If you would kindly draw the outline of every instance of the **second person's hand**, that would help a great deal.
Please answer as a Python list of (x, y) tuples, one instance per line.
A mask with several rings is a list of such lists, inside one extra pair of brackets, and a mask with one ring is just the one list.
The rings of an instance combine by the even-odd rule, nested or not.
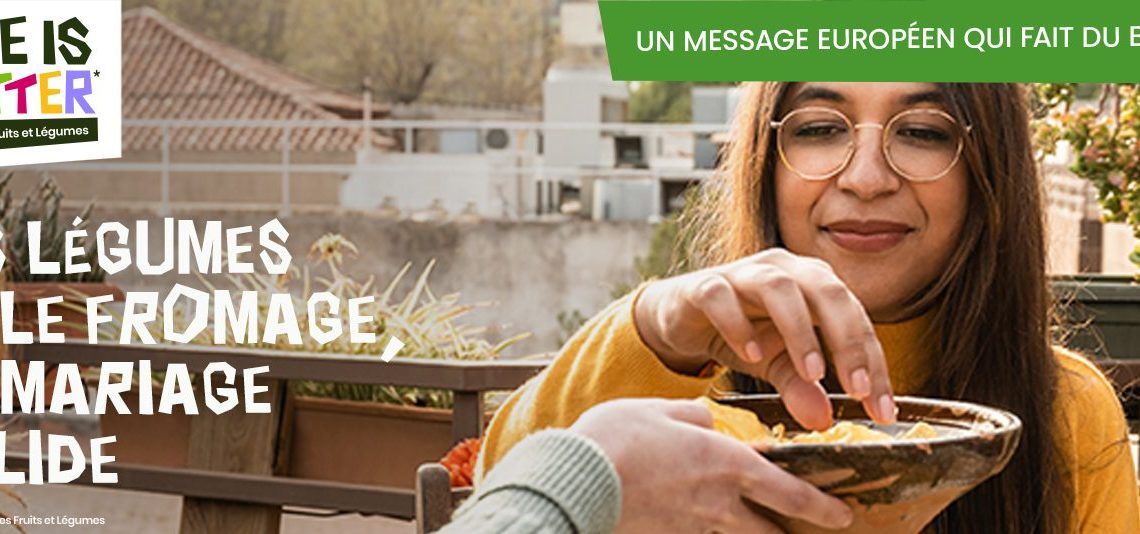
[(713, 419), (707, 407), (693, 400), (623, 399), (603, 403), (585, 412), (570, 429), (592, 440), (601, 448), (618, 472), (622, 488), (621, 514), (617, 530), (624, 533), (695, 532), (717, 532), (725, 534), (782, 533), (769, 514), (796, 518), (827, 529), (845, 528), (854, 520), (851, 510), (845, 503), (774, 465), (745, 443), (713, 431)]

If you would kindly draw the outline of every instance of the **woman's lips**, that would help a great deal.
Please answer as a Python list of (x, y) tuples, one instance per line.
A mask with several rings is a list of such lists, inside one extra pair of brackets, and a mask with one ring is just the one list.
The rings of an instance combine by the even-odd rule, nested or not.
[(821, 227), (823, 231), (834, 243), (843, 248), (854, 252), (869, 253), (875, 253), (888, 250), (899, 244), (914, 229), (904, 224), (884, 221), (842, 221)]

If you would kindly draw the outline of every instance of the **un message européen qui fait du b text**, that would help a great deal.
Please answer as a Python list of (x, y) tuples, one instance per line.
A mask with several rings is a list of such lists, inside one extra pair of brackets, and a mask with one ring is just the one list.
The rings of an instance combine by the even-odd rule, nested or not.
[(758, 52), (818, 50), (823, 51), (845, 51), (942, 49), (967, 48), (983, 53), (989, 50), (1017, 48), (1024, 49), (1103, 48), (1140, 47), (1140, 25), (1106, 27), (1102, 26), (1029, 26), (973, 27), (962, 29), (951, 27), (921, 26), (917, 22), (904, 27), (854, 28), (821, 28), (813, 33), (807, 28), (763, 28), (733, 27), (678, 32), (673, 30), (637, 30), (635, 38), (638, 52), (671, 52), (679, 48), (685, 52), (719, 52), (752, 51)]

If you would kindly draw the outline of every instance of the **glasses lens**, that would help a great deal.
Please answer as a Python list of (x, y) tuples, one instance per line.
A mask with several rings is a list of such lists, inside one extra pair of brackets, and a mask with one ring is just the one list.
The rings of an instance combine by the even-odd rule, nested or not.
[(956, 162), (961, 145), (961, 129), (950, 117), (934, 110), (913, 110), (901, 114), (893, 121), (887, 134), (887, 154), (895, 168), (906, 177), (915, 180), (929, 180), (938, 178), (943, 174)]
[(780, 146), (786, 163), (794, 172), (807, 179), (827, 179), (844, 165), (852, 147), (852, 136), (851, 127), (843, 115), (835, 111), (820, 109), (801, 109), (787, 115), (781, 125), (778, 133)]

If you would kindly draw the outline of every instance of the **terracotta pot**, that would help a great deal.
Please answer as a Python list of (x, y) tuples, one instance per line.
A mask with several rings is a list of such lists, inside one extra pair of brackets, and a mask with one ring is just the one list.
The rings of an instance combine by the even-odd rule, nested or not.
[(413, 488), (416, 469), (423, 463), (438, 461), (452, 446), (452, 411), (448, 410), (310, 397), (293, 397), (287, 412), (287, 423), (291, 428), (286, 471), (288, 476), (396, 487)]
[[(850, 528), (839, 531), (825, 530), (803, 522), (780, 517), (774, 518), (785, 531), (793, 534), (822, 533), (913, 534), (919, 532), (953, 501), (1004, 468), (1016, 449), (1021, 432), (1021, 422), (1008, 412), (968, 403), (897, 396), (898, 424), (878, 428), (896, 436), (921, 420), (930, 424), (939, 432), (936, 438), (859, 444), (783, 444), (769, 447), (761, 453), (783, 469), (846, 501), (854, 511), (855, 521)], [(801, 430), (776, 395), (750, 395), (725, 399), (720, 402), (754, 411), (766, 425), (783, 424), (791, 431)], [(868, 423), (869, 418), (859, 402), (845, 396), (831, 396), (836, 420), (852, 420)]]
[[(105, 448), (108, 454), (116, 456), (116, 462), (144, 464), (166, 467), (182, 468), (187, 466), (191, 421), (192, 416), (186, 414), (180, 406), (176, 406), (172, 414), (141, 415), (137, 413), (139, 400), (137, 391), (133, 390), (122, 395), (132, 414), (120, 414), (109, 408), (107, 413), (100, 416), (101, 435), (106, 436), (115, 435), (117, 440)], [(161, 389), (156, 388), (152, 391), (156, 408)]]

